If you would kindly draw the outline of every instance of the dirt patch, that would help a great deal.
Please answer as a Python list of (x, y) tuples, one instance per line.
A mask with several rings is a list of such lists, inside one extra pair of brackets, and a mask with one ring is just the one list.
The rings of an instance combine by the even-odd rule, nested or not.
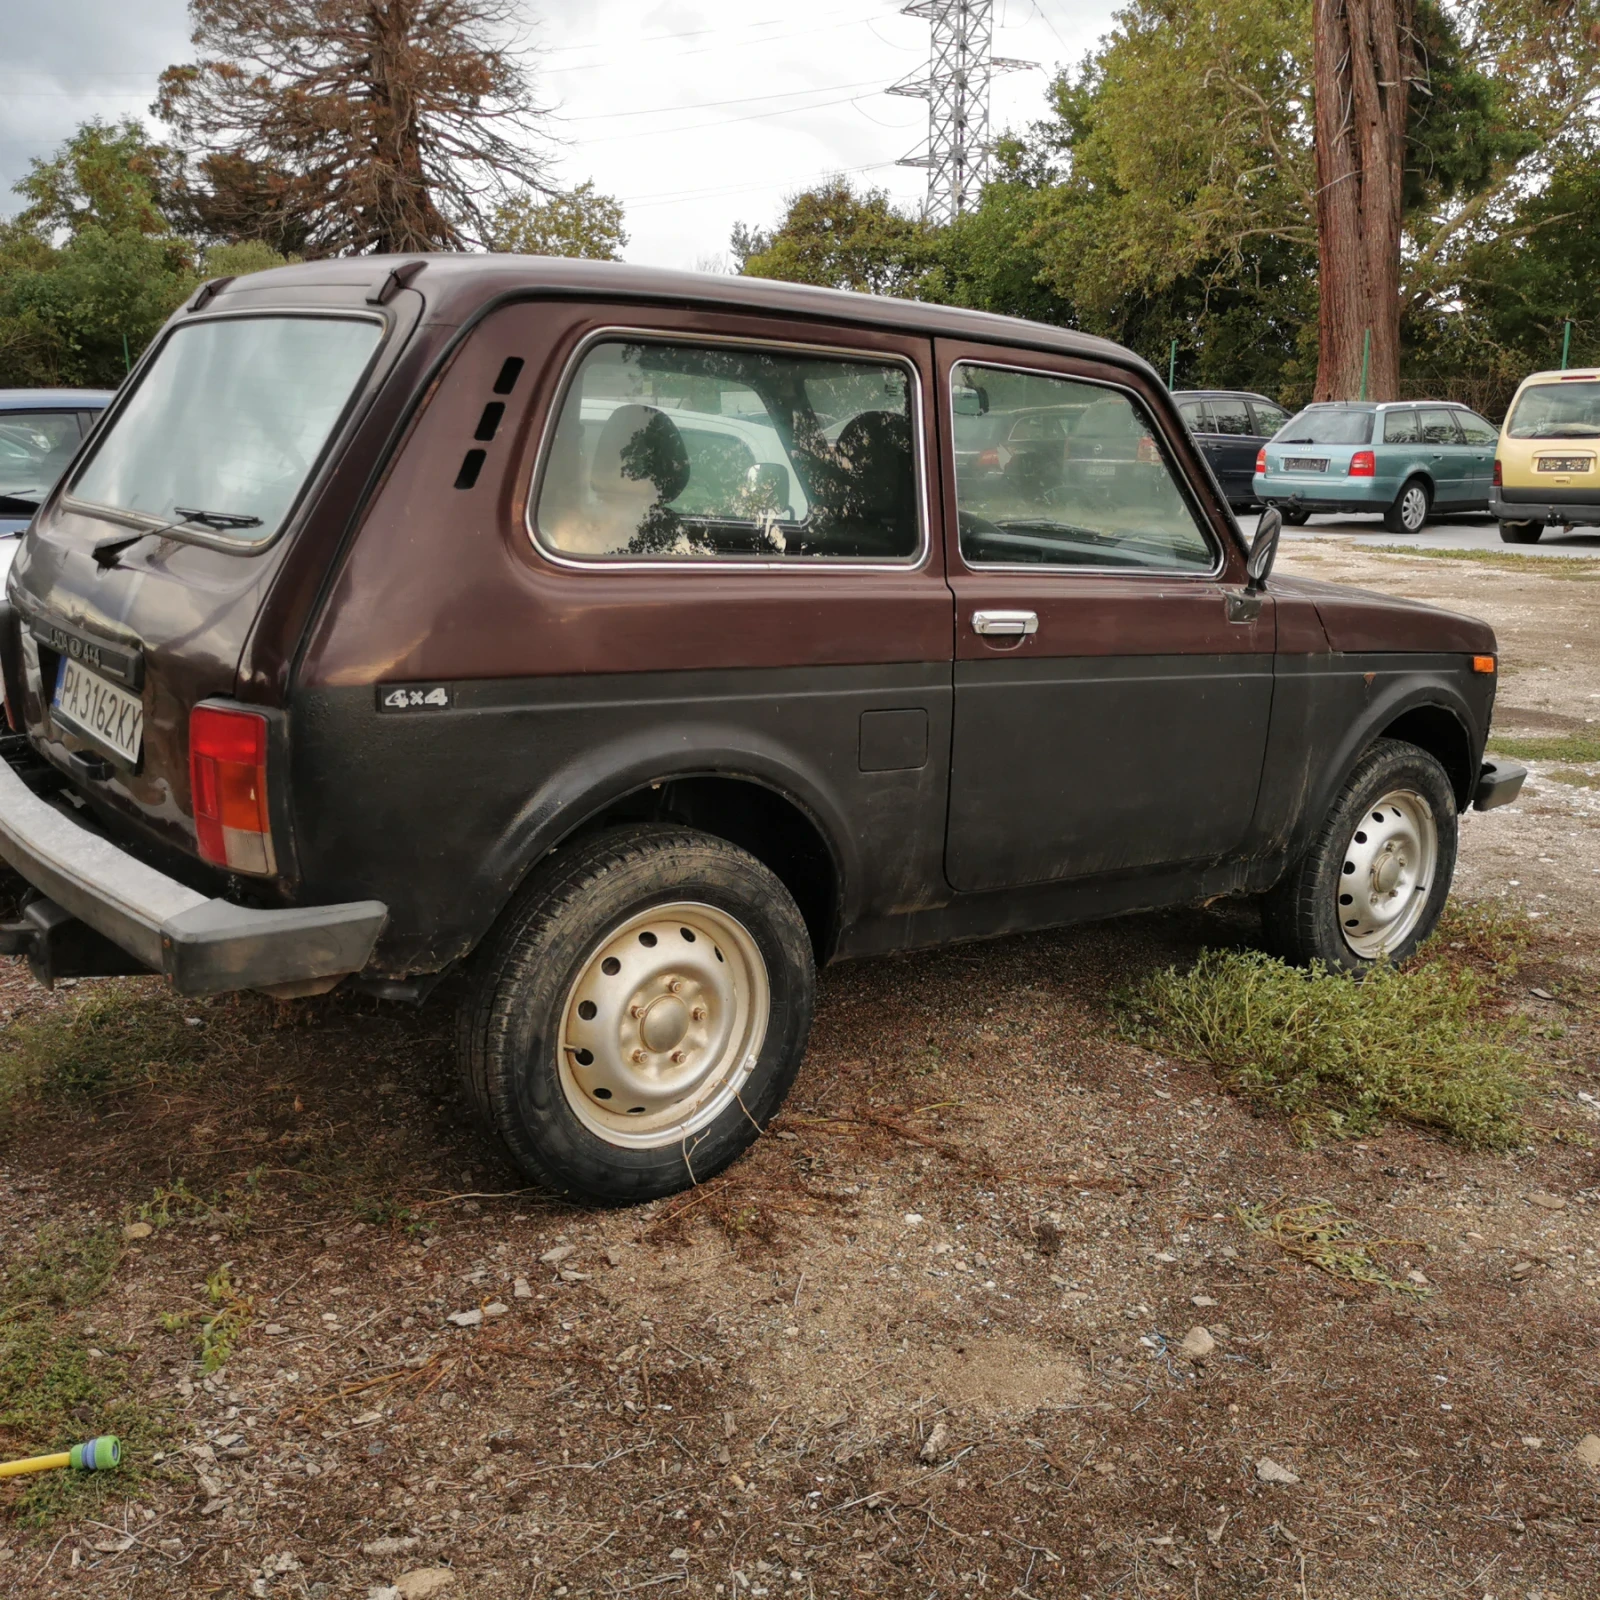
[[(26, 1294), (29, 1357), (87, 1387), (0, 1418), (8, 1449), (50, 1449), (132, 1414), (144, 1430), (127, 1474), (0, 1487), (0, 1593), (15, 1595), (362, 1597), (414, 1569), (449, 1568), (448, 1600), (600, 1596), (1111, 1596), (1589, 1600), (1600, 1565), (1600, 1476), (1575, 1451), (1600, 1425), (1600, 1038), (1597, 796), (1536, 767), (1522, 804), (1466, 820), (1461, 880), (1466, 893), (1527, 911), (1537, 934), (1505, 992), (1538, 1066), (1526, 1141), (1503, 1153), (1466, 1151), (1405, 1127), (1302, 1149), (1287, 1121), (1226, 1091), (1213, 1072), (1121, 1038), (1107, 994), (1209, 948), (1247, 948), (1252, 913), (1229, 905), (837, 968), (824, 975), (814, 1040), (787, 1113), (744, 1162), (688, 1197), (630, 1212), (583, 1212), (527, 1191), (469, 1120), (452, 1084), (449, 994), (415, 1014), (340, 996), (284, 1008), (253, 999), (184, 1008), (160, 1052), (100, 1047), (78, 1075), (44, 1070), (79, 986), (47, 996), (5, 963), (0, 1006), (27, 1042), (27, 1090), (0, 1143), (0, 1256), (9, 1268), (115, 1240), (55, 1301)], [(1591, 585), (1526, 571), (1295, 544), (1284, 562), (1486, 614), (1502, 634), (1502, 727), (1579, 733), (1600, 710), (1600, 644)], [(1467, 931), (1461, 957), (1494, 966), (1493, 942)], [(1299, 1481), (1267, 1481), (1264, 1457)]]

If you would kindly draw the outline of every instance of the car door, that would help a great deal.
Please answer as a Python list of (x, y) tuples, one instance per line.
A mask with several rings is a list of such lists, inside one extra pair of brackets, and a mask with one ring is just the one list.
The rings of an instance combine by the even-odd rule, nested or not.
[(1208, 401), (1215, 431), (1216, 448), (1213, 460), (1229, 502), (1242, 503), (1252, 500), (1254, 463), (1261, 441), (1257, 438), (1248, 403), (1243, 397), (1213, 397)]
[[(949, 582), (956, 598), (955, 702), (946, 860), (949, 879), (961, 891), (983, 891), (1225, 859), (1242, 848), (1254, 814), (1272, 694), (1274, 618), (1271, 598), (1244, 595), (1242, 559), (1220, 507), (1201, 484), (1198, 461), (1175, 419), (1142, 378), (1094, 361), (942, 340), (936, 348), (946, 438), (952, 410), (1084, 404), (1098, 426), (1093, 457), (1074, 455), (1058, 489), (1030, 495), (991, 477), (958, 472), (947, 450), (943, 486)], [(1108, 411), (1123, 410), (1130, 448), (1112, 450)]]
[(1423, 458), (1435, 482), (1434, 504), (1456, 506), (1473, 498), (1471, 475), (1471, 455), (1458, 428), (1452, 410), (1438, 406), (1419, 406), (1418, 413)]
[(1473, 504), (1487, 507), (1496, 447), (1498, 443), (1498, 431), (1485, 419), (1467, 410), (1460, 410), (1455, 413), (1469, 455), (1468, 461), (1470, 500)]

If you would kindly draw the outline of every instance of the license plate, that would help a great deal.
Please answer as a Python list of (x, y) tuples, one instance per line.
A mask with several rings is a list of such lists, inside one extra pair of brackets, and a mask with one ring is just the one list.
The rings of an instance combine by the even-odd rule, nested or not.
[(1326, 471), (1329, 461), (1325, 458), (1284, 458), (1283, 469), (1287, 471), (1316, 472), (1321, 473)]
[(1085, 472), (1087, 476), (1102, 477), (1111, 477), (1116, 475), (1118, 468), (1116, 463), (1089, 462), (1085, 464)]
[(79, 662), (65, 655), (60, 662), (52, 704), (53, 719), (62, 725), (89, 738), (125, 759), (130, 765), (137, 765), (141, 748), (143, 708), (140, 698), (88, 670)]
[(1584, 473), (1590, 470), (1593, 458), (1563, 457), (1540, 457), (1538, 461), (1538, 470), (1543, 472), (1566, 473)]

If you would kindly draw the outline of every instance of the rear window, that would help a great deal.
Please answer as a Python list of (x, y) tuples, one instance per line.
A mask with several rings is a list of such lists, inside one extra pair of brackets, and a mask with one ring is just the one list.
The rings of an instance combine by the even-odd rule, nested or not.
[(1600, 380), (1571, 380), (1530, 386), (1521, 393), (1508, 420), (1506, 430), (1509, 437), (1521, 439), (1586, 438), (1600, 436)]
[(323, 451), (382, 337), (382, 324), (368, 319), (276, 316), (216, 319), (179, 327), (169, 338), (70, 488), (79, 506), (121, 514), (122, 520), (245, 545), (261, 544), (277, 534)]
[(1273, 442), (1280, 444), (1306, 444), (1330, 446), (1366, 444), (1372, 439), (1373, 412), (1311, 407), (1299, 413), (1279, 431)]
[(0, 496), (31, 496), (39, 499), (52, 487), (70, 461), (80, 442), (81, 432), (76, 413), (70, 411), (0, 412)]

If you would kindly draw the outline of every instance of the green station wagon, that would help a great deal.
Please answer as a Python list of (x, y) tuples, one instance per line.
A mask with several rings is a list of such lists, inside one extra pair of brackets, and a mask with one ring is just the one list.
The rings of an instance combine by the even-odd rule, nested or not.
[(1336, 402), (1309, 405), (1284, 425), (1258, 453), (1253, 484), (1256, 497), (1265, 504), (1279, 507), (1288, 523), (1303, 523), (1311, 513), (1381, 513), (1390, 532), (1418, 533), (1434, 510), (1487, 511), (1498, 429), (1463, 406), (1440, 402), (1368, 403)]

